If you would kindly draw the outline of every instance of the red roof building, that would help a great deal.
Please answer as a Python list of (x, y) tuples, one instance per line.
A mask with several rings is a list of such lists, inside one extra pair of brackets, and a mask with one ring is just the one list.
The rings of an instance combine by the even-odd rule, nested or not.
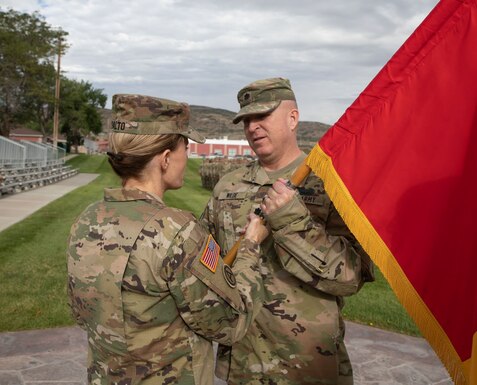
[(43, 135), (41, 132), (27, 128), (18, 128), (10, 131), (9, 139), (10, 137), (10, 139), (19, 141), (22, 140), (41, 143), (43, 142)]
[(220, 156), (234, 157), (239, 156), (254, 156), (255, 154), (251, 148), (247, 140), (230, 140), (225, 138), (223, 139), (207, 139), (204, 144), (197, 143), (189, 140), (189, 156), (193, 157), (197, 156), (201, 157)]

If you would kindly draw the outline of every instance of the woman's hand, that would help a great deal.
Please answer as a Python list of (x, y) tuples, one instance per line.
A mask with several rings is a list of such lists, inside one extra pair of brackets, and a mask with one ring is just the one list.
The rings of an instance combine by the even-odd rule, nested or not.
[(248, 220), (245, 231), (244, 238), (251, 240), (257, 243), (261, 243), (268, 236), (269, 232), (268, 228), (263, 224), (262, 218), (257, 215), (250, 213), (247, 218)]

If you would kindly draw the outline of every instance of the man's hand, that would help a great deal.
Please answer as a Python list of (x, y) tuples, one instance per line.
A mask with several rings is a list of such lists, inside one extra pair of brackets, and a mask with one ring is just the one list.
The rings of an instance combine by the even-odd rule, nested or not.
[(292, 188), (288, 187), (286, 179), (280, 178), (272, 185), (263, 199), (260, 207), (262, 211), (266, 216), (272, 213), (285, 205), (293, 199), (295, 192)]

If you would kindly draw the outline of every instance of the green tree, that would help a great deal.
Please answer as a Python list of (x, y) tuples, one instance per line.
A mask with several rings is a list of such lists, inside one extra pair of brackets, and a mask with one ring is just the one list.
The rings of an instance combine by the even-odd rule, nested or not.
[(36, 122), (37, 126), (44, 131), (49, 117), (44, 111), (53, 111), (52, 107), (47, 109), (46, 106), (52, 106), (54, 102), (55, 71), (54, 60), (59, 51), (63, 54), (68, 47), (65, 40), (67, 33), (59, 29), (54, 29), (44, 21), (43, 17), (37, 11), (32, 14), (22, 13), (12, 10), (0, 10), (0, 134), (7, 137), (11, 128), (16, 124), (32, 121)]
[(64, 77), (61, 80), (61, 91), (60, 108), (61, 132), (66, 134), (69, 145), (74, 147), (77, 153), (77, 147), (85, 136), (92, 132), (96, 134), (102, 132), (102, 123), (100, 114), (97, 108), (104, 108), (107, 98), (102, 89), (95, 89), (90, 82), (70, 80)]

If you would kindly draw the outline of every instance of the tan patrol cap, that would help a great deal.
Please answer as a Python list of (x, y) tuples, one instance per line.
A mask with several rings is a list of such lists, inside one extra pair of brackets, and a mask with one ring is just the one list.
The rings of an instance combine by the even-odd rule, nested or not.
[(112, 113), (111, 128), (113, 132), (122, 133), (145, 135), (179, 134), (199, 143), (205, 143), (205, 138), (196, 131), (188, 127), (190, 116), (190, 109), (188, 104), (165, 99), (142, 95), (132, 94), (115, 94), (112, 100)]

